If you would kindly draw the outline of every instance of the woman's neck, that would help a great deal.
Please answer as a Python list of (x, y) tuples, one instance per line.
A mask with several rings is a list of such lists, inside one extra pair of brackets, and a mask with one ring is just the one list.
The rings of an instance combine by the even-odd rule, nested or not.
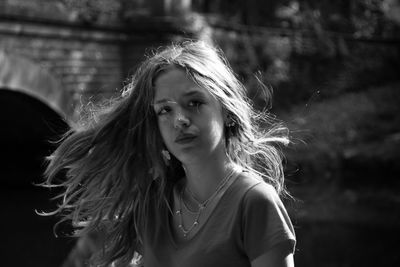
[(219, 159), (211, 159), (206, 161), (198, 162), (192, 164), (188, 164), (184, 165), (185, 172), (186, 176), (186, 186), (196, 197), (196, 199), (202, 202), (209, 198), (215, 191), (222, 180), (231, 172), (234, 167), (234, 163), (226, 156), (226, 157)]

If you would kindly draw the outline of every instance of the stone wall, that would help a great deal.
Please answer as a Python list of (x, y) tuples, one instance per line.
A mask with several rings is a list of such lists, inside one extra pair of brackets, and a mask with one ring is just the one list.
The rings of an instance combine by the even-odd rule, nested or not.
[[(74, 17), (75, 13), (69, 13), (61, 6), (55, 2), (40, 0), (34, 0), (35, 4), (20, 0), (18, 1), (0, 1), (0, 53), (3, 57), (0, 63), (0, 86), (29, 93), (54, 106), (54, 101), (60, 111), (66, 116), (67, 120), (77, 120), (80, 107), (90, 101), (96, 102), (102, 99), (107, 99), (119, 93), (123, 86), (123, 82), (143, 58), (146, 51), (176, 39), (183, 35), (167, 19), (146, 17), (135, 18), (124, 24), (118, 23), (113, 20), (107, 25), (95, 22), (87, 23)], [(31, 77), (44, 72), (58, 82), (45, 85), (39, 81), (41, 77)], [(9, 84), (10, 80), (18, 80), (19, 84)], [(53, 95), (57, 95), (57, 100), (52, 99)], [(49, 89), (43, 88), (47, 86), (53, 87)], [(35, 88), (39, 83), (41, 88)], [(5, 64), (12, 61), (14, 64)], [(18, 77), (9, 78), (18, 74)]]

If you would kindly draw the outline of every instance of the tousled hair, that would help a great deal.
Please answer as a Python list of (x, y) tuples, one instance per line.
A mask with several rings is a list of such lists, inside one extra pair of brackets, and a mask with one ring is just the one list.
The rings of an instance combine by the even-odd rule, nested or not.
[[(170, 164), (166, 164), (161, 153), (164, 146), (157, 124), (157, 119), (152, 106), (154, 95), (154, 82), (158, 75), (171, 66), (182, 68), (193, 81), (210, 92), (220, 103), (233, 125), (225, 128), (225, 135), (227, 152), (232, 161), (239, 165), (244, 169), (256, 174), (275, 187), (278, 193), (285, 194), (281, 155), (279, 145), (288, 143), (288, 133), (286, 128), (279, 124), (265, 111), (255, 111), (246, 96), (246, 90), (235, 75), (220, 50), (200, 41), (186, 41), (179, 44), (173, 44), (157, 52), (145, 60), (125, 87), (122, 95), (108, 106), (101, 109), (69, 131), (63, 138), (54, 153), (48, 157), (48, 166), (45, 173), (47, 179), (44, 185), (50, 187), (62, 187), (63, 191), (58, 197), (63, 199), (58, 208), (50, 214), (63, 214), (61, 222), (71, 221), (76, 230), (75, 234), (79, 236), (96, 231), (107, 232), (103, 248), (95, 257), (96, 265), (106, 266), (113, 262), (118, 266), (128, 263), (132, 258), (138, 242), (143, 242), (143, 227), (153, 227), (149, 233), (154, 233), (160, 230), (165, 219), (161, 211), (169, 211), (169, 197), (173, 184), (184, 175), (183, 169), (177, 159), (173, 157)], [(149, 211), (159, 211), (152, 223), (148, 223)]]

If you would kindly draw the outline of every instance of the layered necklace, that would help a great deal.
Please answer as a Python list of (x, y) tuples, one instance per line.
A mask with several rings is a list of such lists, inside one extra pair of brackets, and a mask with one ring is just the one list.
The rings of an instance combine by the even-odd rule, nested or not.
[[(208, 205), (218, 194), (224, 187), (228, 182), (234, 173), (235, 169), (232, 169), (221, 181), (218, 186), (214, 192), (209, 198), (202, 202), (200, 202), (196, 199), (194, 195), (190, 190), (190, 189), (185, 186), (182, 190), (179, 195), (179, 209), (175, 212), (179, 217), (179, 222), (178, 227), (182, 232), (184, 237), (187, 237), (194, 228), (199, 225), (199, 219), (203, 211)], [(183, 199), (183, 195), (185, 190), (189, 193), (191, 197), (196, 203), (198, 207), (198, 211), (193, 211), (188, 208)], [(190, 227), (186, 228), (183, 223), (183, 212), (182, 208), (184, 208), (187, 212), (192, 214), (195, 218), (194, 221)]]

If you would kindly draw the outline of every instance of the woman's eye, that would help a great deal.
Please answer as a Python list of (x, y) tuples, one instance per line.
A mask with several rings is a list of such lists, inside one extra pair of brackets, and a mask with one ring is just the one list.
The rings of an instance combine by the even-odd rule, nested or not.
[(197, 107), (195, 108), (201, 107), (199, 106), (203, 104), (202, 103), (201, 101), (193, 100), (189, 102), (188, 105), (190, 107)]
[(167, 114), (170, 110), (170, 108), (166, 107), (162, 107), (164, 108), (160, 108), (157, 112), (156, 111), (157, 115), (162, 115)]

